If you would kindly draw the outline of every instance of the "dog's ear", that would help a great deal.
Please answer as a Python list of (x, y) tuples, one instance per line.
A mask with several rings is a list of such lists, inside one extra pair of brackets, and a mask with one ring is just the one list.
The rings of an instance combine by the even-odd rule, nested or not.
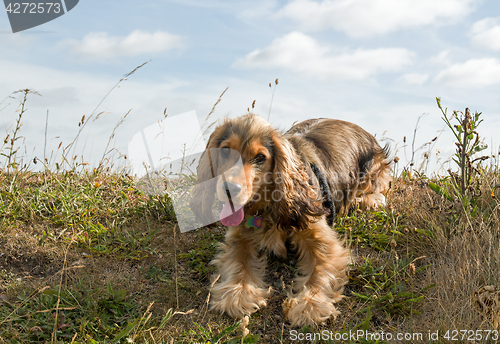
[(273, 214), (279, 226), (286, 230), (292, 227), (299, 229), (307, 228), (309, 222), (316, 220), (314, 218), (325, 214), (326, 213), (322, 206), (321, 193), (308, 183), (310, 178), (307, 172), (306, 167), (289, 141), (284, 138), (276, 131), (271, 134), (274, 146), (274, 159), (273, 180), (274, 184), (273, 197)]
[(222, 132), (221, 128), (217, 127), (211, 135), (205, 149), (200, 158), (197, 168), (197, 180), (191, 194), (190, 206), (195, 216), (197, 221), (204, 225), (212, 224), (217, 221), (213, 217), (212, 208), (214, 203), (217, 180), (215, 177), (217, 176), (217, 166), (218, 154), (217, 150), (219, 143), (219, 139)]

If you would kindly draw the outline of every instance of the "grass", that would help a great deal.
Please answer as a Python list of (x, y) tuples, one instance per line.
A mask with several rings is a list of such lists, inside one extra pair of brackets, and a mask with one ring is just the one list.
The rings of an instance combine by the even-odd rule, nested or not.
[[(1, 147), (6, 162), (0, 172), (0, 343), (291, 343), (294, 335), (310, 342), (338, 342), (337, 337), (354, 332), (423, 334), (424, 342), (430, 342), (429, 333), (441, 333), (432, 343), (469, 342), (460, 336), (452, 340), (450, 331), (470, 330), (477, 331), (499, 330), (495, 301), (483, 304), (492, 309), (476, 307), (477, 292), (484, 286), (500, 287), (499, 185), (500, 171), (496, 165), (485, 166), (482, 159), (475, 161), (470, 154), (457, 154), (457, 175), (430, 178), (415, 168), (414, 153), (409, 167), (395, 173), (386, 208), (373, 212), (354, 211), (348, 216), (337, 220), (335, 227), (353, 253), (345, 299), (337, 305), (342, 314), (323, 325), (298, 329), (290, 328), (283, 315), (281, 306), (296, 271), (294, 256), (270, 259), (267, 280), (274, 290), (267, 307), (246, 319), (234, 319), (211, 312), (208, 308), (213, 268), (210, 264), (225, 233), (221, 225), (185, 233), (179, 233), (169, 196), (148, 196), (136, 185), (135, 180), (124, 172), (110, 170), (102, 163), (96, 170), (65, 158), (72, 146), (66, 146), (59, 161), (37, 161), (47, 166), (37, 173), (17, 162), (16, 155), (26, 96), (31, 93), (24, 89), (24, 100), (17, 116), (16, 127)], [(339, 342), (395, 342), (367, 338)], [(331, 333), (330, 337), (314, 337), (320, 333)]]

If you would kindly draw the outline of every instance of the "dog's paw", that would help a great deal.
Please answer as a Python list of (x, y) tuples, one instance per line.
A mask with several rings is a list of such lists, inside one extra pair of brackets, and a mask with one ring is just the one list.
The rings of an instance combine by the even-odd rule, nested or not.
[(380, 193), (374, 193), (366, 196), (366, 200), (365, 200), (367, 207), (371, 209), (375, 209), (386, 205), (386, 199), (384, 195)]
[(312, 294), (309, 290), (305, 289), (295, 297), (286, 299), (283, 304), (283, 311), (293, 327), (301, 327), (307, 325), (320, 324), (332, 317), (336, 317), (340, 312), (336, 310), (333, 304), (334, 300), (328, 298), (320, 292)]
[(211, 290), (211, 308), (216, 311), (227, 313), (230, 316), (236, 318), (240, 318), (245, 315), (249, 315), (255, 312), (261, 308), (267, 305), (266, 299), (269, 295), (271, 291), (271, 288), (267, 289), (261, 288), (248, 284), (217, 283)]
[(386, 205), (386, 199), (384, 195), (380, 193), (371, 193), (373, 194), (369, 194), (362, 197), (357, 197), (355, 200), (355, 204), (357, 204), (362, 209), (366, 209), (375, 210)]

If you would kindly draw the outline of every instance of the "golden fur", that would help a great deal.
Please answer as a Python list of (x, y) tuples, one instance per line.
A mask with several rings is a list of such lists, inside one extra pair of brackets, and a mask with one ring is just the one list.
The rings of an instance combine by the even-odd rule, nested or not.
[[(334, 119), (313, 119), (299, 123), (283, 134), (272, 127), (268, 122), (252, 113), (233, 119), (226, 119), (212, 134), (198, 166), (198, 182), (190, 205), (198, 218), (211, 218), (214, 197), (206, 196), (215, 193), (220, 201), (244, 206), (244, 220), (238, 225), (229, 227), (219, 253), (213, 263), (217, 266), (220, 277), (211, 290), (211, 305), (213, 309), (237, 317), (253, 313), (264, 306), (271, 290), (264, 281), (267, 253), (283, 257), (287, 255), (287, 240), (297, 252), (299, 273), (294, 282), (294, 290), (283, 304), (283, 309), (293, 327), (322, 322), (339, 313), (333, 304), (342, 298), (342, 289), (347, 280), (346, 271), (350, 253), (341, 243), (327, 221), (329, 210), (325, 208), (319, 179), (310, 166), (315, 165), (326, 178), (333, 200), (336, 214), (345, 215), (353, 205), (363, 208), (377, 207), (385, 204), (385, 194), (389, 187), (389, 165), (387, 161), (387, 151), (381, 148), (374, 137), (355, 124)], [(214, 149), (230, 148), (240, 154), (243, 167), (239, 170), (227, 172), (227, 163)], [(262, 216), (262, 228), (248, 228), (243, 224), (251, 216)], [(238, 185), (238, 193), (229, 195), (226, 185)]]

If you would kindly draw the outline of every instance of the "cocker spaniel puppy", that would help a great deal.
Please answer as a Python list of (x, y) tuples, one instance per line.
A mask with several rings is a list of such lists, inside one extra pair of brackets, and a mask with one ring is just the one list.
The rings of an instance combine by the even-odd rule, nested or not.
[(342, 289), (347, 280), (346, 275), (349, 253), (339, 240), (332, 227), (335, 214), (346, 214), (352, 206), (372, 208), (385, 204), (385, 194), (389, 187), (389, 165), (386, 150), (380, 147), (375, 138), (357, 125), (345, 121), (330, 119), (312, 119), (296, 124), (283, 135), (259, 116), (249, 114), (233, 119), (226, 119), (211, 135), (198, 167), (198, 180), (190, 204), (196, 216), (209, 224), (215, 196), (224, 204), (219, 215), (222, 224), (228, 226), (224, 243), (213, 263), (217, 266), (220, 277), (211, 290), (211, 305), (213, 309), (237, 317), (250, 314), (265, 306), (271, 290), (264, 281), (268, 252), (286, 258), (288, 241), (297, 252), (299, 272), (294, 282), (294, 290), (283, 304), (284, 311), (293, 327), (320, 323), (339, 313), (333, 304), (342, 298)]

